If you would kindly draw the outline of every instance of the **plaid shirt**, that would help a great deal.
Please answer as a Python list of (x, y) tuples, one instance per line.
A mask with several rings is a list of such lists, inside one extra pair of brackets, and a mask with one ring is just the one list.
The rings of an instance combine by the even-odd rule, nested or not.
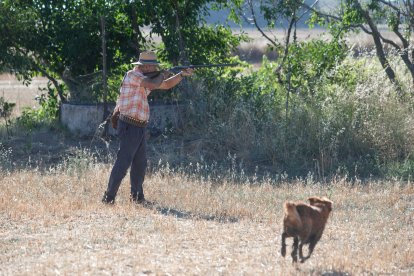
[(121, 84), (120, 93), (115, 110), (119, 109), (121, 114), (140, 120), (145, 121), (149, 121), (149, 106), (147, 98), (151, 91), (143, 87), (141, 87), (141, 83), (144, 77), (141, 71), (136, 67), (134, 69), (127, 72)]

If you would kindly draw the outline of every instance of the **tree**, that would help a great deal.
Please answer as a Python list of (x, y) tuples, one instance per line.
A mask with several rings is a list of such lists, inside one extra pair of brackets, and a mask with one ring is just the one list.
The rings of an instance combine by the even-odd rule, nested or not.
[(119, 16), (120, 10), (124, 6), (117, 3), (105, 1), (79, 0), (70, 1), (62, 0), (52, 0), (13, 1), (5, 0), (0, 3), (0, 16), (1, 24), (0, 35), (4, 38), (0, 42), (1, 53), (0, 64), (0, 69), (7, 69), (28, 80), (34, 75), (39, 73), (47, 77), (55, 86), (63, 103), (67, 99), (63, 86), (59, 84), (58, 79), (62, 80), (73, 94), (71, 96), (77, 100), (82, 100), (75, 93), (79, 90), (84, 89), (93, 78), (101, 63), (101, 46), (99, 20), (101, 14), (105, 14), (110, 22), (111, 30), (108, 45), (108, 60), (112, 61), (112, 66), (126, 61), (131, 55), (134, 49), (130, 48), (128, 41), (132, 41), (132, 32), (119, 27), (130, 25), (125, 23), (128, 18)]
[[(317, 6), (318, 0), (314, 1), (310, 4), (305, 0), (262, 0), (258, 1), (246, 0), (244, 4), (238, 7), (236, 6), (243, 17), (258, 29), (261, 34), (267, 39), (270, 50), (276, 51), (278, 55), (277, 65), (274, 70), (275, 77), (280, 85), (286, 90), (285, 102), (286, 120), (289, 112), (290, 99), (293, 94), (300, 95), (305, 99), (316, 94), (316, 86), (319, 79), (345, 57), (346, 49), (343, 42), (341, 32), (335, 33), (332, 40), (327, 42), (319, 40), (314, 40), (299, 42), (296, 33), (298, 25), (310, 19), (311, 12)], [(273, 37), (264, 31), (266, 27), (270, 29), (280, 28), (285, 30), (286, 35), (283, 42), (275, 36)], [(258, 10), (266, 21), (267, 26), (260, 26), (257, 14)]]
[(233, 36), (230, 29), (223, 26), (209, 26), (205, 23), (204, 16), (209, 15), (209, 4), (215, 4), (217, 8), (226, 6), (227, 1), (221, 0), (212, 1), (210, 0), (178, 0), (156, 1), (147, 0), (145, 1), (140, 1), (139, 9), (149, 11), (146, 13), (147, 21), (151, 27), (151, 32), (160, 36), (164, 45), (161, 55), (164, 60), (169, 61), (174, 65), (181, 63), (203, 63), (215, 61), (222, 61), (229, 58), (233, 49), (237, 46), (243, 37), (237, 37)]
[[(206, 4), (213, 2), (226, 2), (222, 1), (200, 0), (196, 1), (182, 0), (139, 1), (109, 0), (1, 0), (0, 8), (0, 71), (8, 70), (28, 81), (35, 75), (40, 73), (48, 78), (54, 85), (62, 102), (69, 100), (82, 101), (90, 101), (92, 93), (100, 89), (99, 84), (100, 70), (102, 62), (100, 29), (101, 15), (105, 16), (107, 37), (106, 42), (107, 67), (109, 72), (118, 75), (123, 69), (122, 65), (130, 63), (144, 49), (151, 46), (142, 29), (149, 25), (152, 34), (161, 35), (162, 41), (161, 59), (170, 63), (207, 61), (213, 58), (219, 59), (228, 58), (232, 47), (236, 46), (239, 40), (232, 35), (226, 28), (220, 27), (215, 28), (206, 26), (199, 21), (207, 11)], [(99, 96), (93, 95), (92, 99), (96, 100)], [(67, 96), (66, 89), (71, 92)], [(59, 80), (63, 80), (64, 87)], [(199, 45), (203, 45), (202, 51)]]
[[(347, 31), (360, 30), (370, 35), (373, 39), (376, 51), (376, 55), (388, 78), (393, 84), (398, 84), (396, 73), (390, 64), (385, 50), (387, 46), (395, 49), (409, 72), (414, 84), (414, 54), (411, 36), (414, 29), (414, 2), (410, 0), (399, 1), (397, 0), (371, 0), (367, 1), (353, 0), (343, 0), (338, 10), (328, 13), (322, 11), (317, 9), (312, 9), (312, 11), (332, 27), (342, 29)], [(380, 28), (380, 24), (385, 24), (396, 36), (395, 40), (388, 38), (383, 34), (384, 29)]]

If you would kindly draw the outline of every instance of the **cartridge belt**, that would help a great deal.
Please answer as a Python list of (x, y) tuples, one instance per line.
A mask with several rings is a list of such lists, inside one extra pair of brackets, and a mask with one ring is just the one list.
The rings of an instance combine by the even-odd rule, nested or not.
[(140, 119), (132, 118), (132, 117), (121, 114), (119, 115), (119, 119), (125, 122), (135, 126), (142, 127), (146, 127), (148, 123), (148, 121), (138, 120)]

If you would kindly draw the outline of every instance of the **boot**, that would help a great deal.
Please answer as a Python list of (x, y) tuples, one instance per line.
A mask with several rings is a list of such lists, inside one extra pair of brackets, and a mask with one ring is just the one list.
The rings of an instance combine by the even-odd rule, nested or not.
[(108, 195), (106, 191), (105, 192), (103, 196), (102, 201), (104, 204), (108, 204), (113, 205), (115, 202), (115, 197), (113, 196)]
[(146, 202), (144, 195), (131, 194), (130, 196), (130, 200), (132, 203), (141, 204)]

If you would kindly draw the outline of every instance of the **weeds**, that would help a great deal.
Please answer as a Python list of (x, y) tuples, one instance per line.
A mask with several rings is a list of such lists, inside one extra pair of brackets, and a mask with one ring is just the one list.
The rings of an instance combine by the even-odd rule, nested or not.
[(12, 149), (13, 148), (7, 147), (0, 142), (0, 166), (1, 170), (8, 171), (9, 171), (13, 168)]
[[(231, 167), (233, 162), (226, 157), (233, 155), (250, 175), (258, 169), (261, 175), (271, 171), (272, 175), (286, 173), (293, 177), (298, 176), (303, 177), (310, 173), (319, 179), (329, 178), (338, 173), (354, 177), (390, 177), (403, 170), (393, 170), (392, 174), (385, 168), (390, 164), (404, 164), (414, 151), (414, 117), (412, 95), (409, 89), (403, 95), (389, 82), (375, 58), (369, 56), (356, 60), (349, 56), (342, 62), (336, 64), (328, 70), (318, 74), (318, 82), (308, 83), (302, 80), (300, 85), (289, 96), (289, 110), (286, 109), (286, 89), (275, 81), (274, 72), (275, 66), (267, 60), (259, 70), (231, 79), (230, 84), (222, 79), (218, 81), (198, 82), (194, 87), (191, 100), (191, 107), (187, 113), (185, 131), (193, 134), (193, 139), (197, 141), (197, 152), (191, 152), (189, 158), (183, 155), (179, 156), (182, 163), (212, 163), (217, 162), (218, 167)], [(410, 87), (408, 79), (400, 81), (404, 86)], [(391, 61), (398, 63), (398, 56)]]
[(3, 97), (0, 97), (0, 118), (4, 118), (7, 134), (7, 136), (10, 137), (11, 135), (12, 134), (10, 129), (11, 121), (10, 117), (16, 104), (14, 103), (10, 103), (6, 101), (5, 101)]

